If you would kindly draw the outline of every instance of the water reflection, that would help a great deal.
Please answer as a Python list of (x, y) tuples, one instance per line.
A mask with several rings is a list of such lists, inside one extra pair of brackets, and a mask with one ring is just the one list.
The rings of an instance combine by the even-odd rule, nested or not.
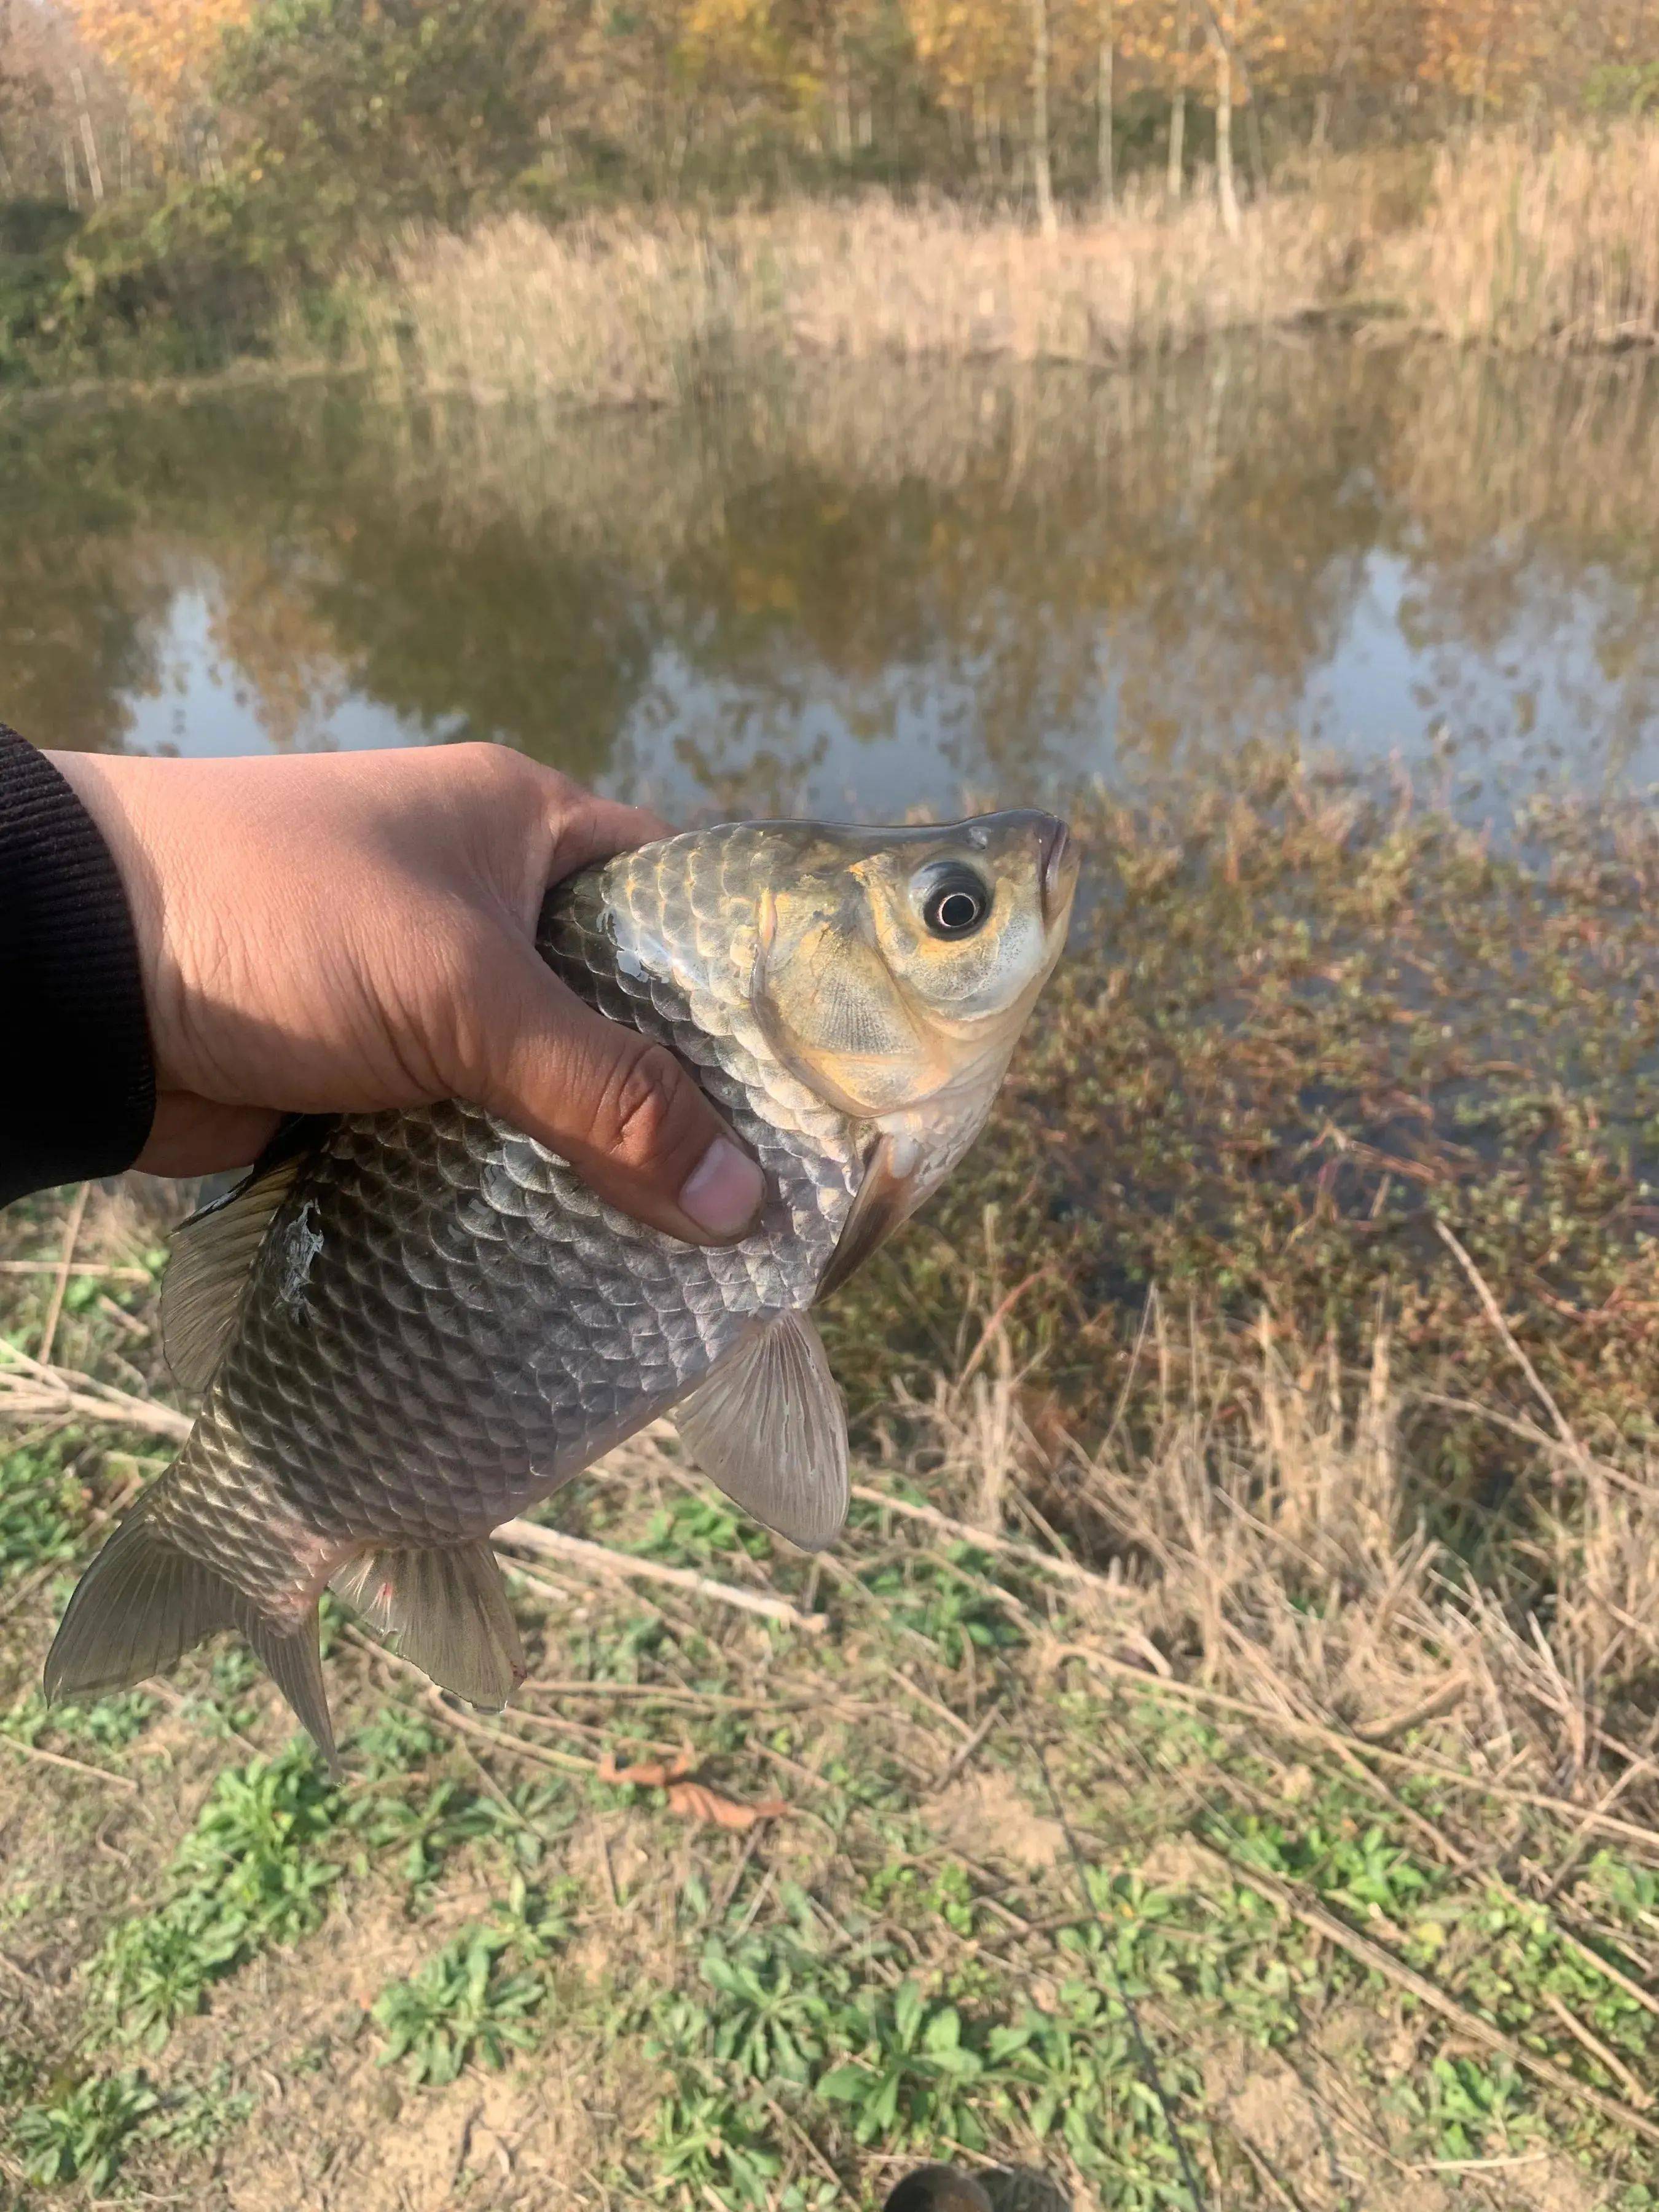
[(1536, 772), (1589, 785), (1659, 775), (1659, 580), (1650, 489), (1657, 379), (1629, 362), (1538, 363), (1299, 343), (1221, 352), (1112, 378), (952, 371), (799, 378), (699, 415), (544, 418), (507, 410), (398, 413), (338, 390), (97, 412), (33, 410), (0, 415), (0, 713), (45, 743), (210, 751), (489, 735), (678, 810), (810, 807), (890, 813), (911, 804), (1210, 758), (1290, 731), (1350, 757), (1455, 758), (1470, 805)]

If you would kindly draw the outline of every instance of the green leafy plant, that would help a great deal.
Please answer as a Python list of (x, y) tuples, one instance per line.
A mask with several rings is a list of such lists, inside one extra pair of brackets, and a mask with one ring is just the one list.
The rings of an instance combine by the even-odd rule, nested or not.
[(988, 2071), (986, 2058), (966, 2038), (962, 2016), (954, 2004), (928, 2000), (915, 1980), (905, 1980), (895, 1993), (862, 1996), (854, 2008), (863, 2047), (860, 2056), (829, 2069), (815, 2082), (817, 2095), (847, 2106), (856, 2141), (929, 2139), (977, 2149), (986, 2140), (974, 2093), (981, 2087)]
[(129, 2142), (147, 2115), (156, 2110), (158, 2098), (139, 2074), (129, 2070), (109, 2075), (89, 2075), (52, 2103), (31, 2105), (17, 2114), (13, 2130), (27, 2176), (34, 2182), (52, 2184), (79, 2179), (95, 2191), (104, 2189), (117, 2174)]
[(297, 1748), (272, 1761), (257, 1759), (222, 1776), (173, 1862), (174, 1894), (157, 1911), (118, 1924), (88, 1972), (94, 1999), (121, 2038), (158, 2047), (176, 2020), (198, 2008), (207, 1987), (266, 1944), (291, 1942), (321, 1922), (328, 1892), (342, 1870), (315, 1849), (338, 1817), (338, 1796), (308, 1750)]
[(547, 1984), (538, 1973), (507, 1968), (503, 1961), (515, 1942), (510, 1929), (479, 1926), (458, 1937), (413, 1975), (384, 1989), (372, 2010), (386, 2039), (382, 2064), (402, 2063), (415, 2082), (440, 2087), (454, 2080), (473, 2061), (500, 2069), (513, 2051), (527, 2048), (536, 2040), (535, 2020), (547, 1996)]

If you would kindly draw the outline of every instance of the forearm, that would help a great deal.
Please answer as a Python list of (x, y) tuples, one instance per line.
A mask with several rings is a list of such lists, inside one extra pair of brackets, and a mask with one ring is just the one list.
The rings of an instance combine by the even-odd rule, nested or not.
[(58, 1183), (116, 1172), (133, 1164), (149, 1137), (155, 1109), (155, 1087), (138, 950), (122, 881), (101, 835), (67, 782), (40, 751), (0, 725), (0, 1004), (13, 1062), (0, 1092), (0, 1204)]

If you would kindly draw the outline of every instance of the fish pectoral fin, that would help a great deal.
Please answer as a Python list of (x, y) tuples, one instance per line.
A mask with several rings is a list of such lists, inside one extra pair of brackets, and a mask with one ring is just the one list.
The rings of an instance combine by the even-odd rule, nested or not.
[(173, 1249), (161, 1284), (160, 1310), (163, 1348), (171, 1371), (182, 1389), (205, 1390), (234, 1329), (247, 1281), (268, 1229), (313, 1146), (325, 1117), (295, 1116), (283, 1125), (251, 1173), (226, 1196), (191, 1215), (174, 1234)]
[(47, 1656), (44, 1676), (46, 1697), (52, 1703), (123, 1688), (164, 1673), (210, 1634), (227, 1627), (242, 1634), (336, 1772), (337, 1759), (321, 1670), (316, 1610), (291, 1631), (269, 1620), (240, 1591), (201, 1561), (178, 1548), (153, 1524), (142, 1500), (104, 1546), (76, 1586)]
[(814, 1302), (820, 1302), (841, 1286), (908, 1217), (917, 1201), (914, 1146), (883, 1133), (869, 1154), (859, 1189), (817, 1290)]
[(376, 1549), (356, 1557), (331, 1577), (331, 1588), (380, 1632), (397, 1636), (399, 1653), (426, 1673), (434, 1683), (477, 1706), (496, 1711), (507, 1704), (526, 1672), (523, 1649), (494, 1553), (487, 1541), (477, 1540), (447, 1547)]
[(848, 1504), (848, 1438), (844, 1407), (817, 1331), (806, 1316), (793, 1310), (775, 1316), (752, 1333), (672, 1414), (685, 1450), (726, 1494), (763, 1524), (805, 1550), (820, 1549), (833, 1540), (843, 1524)]

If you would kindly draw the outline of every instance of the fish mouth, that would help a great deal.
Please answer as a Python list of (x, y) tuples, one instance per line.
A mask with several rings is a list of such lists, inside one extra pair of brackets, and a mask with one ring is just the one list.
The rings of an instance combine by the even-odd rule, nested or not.
[(1051, 817), (1044, 822), (1040, 831), (1040, 895), (1044, 923), (1051, 930), (1068, 915), (1080, 861), (1066, 823)]

